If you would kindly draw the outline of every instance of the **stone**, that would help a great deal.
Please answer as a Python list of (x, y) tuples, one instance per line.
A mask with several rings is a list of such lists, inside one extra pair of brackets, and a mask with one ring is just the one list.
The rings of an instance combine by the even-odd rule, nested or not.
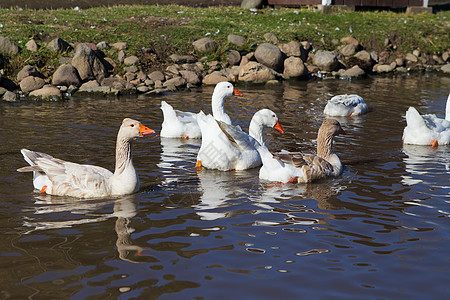
[(279, 47), (281, 51), (286, 55), (284, 56), (290, 57), (292, 56), (299, 57), (304, 61), (306, 61), (306, 58), (307, 54), (305, 49), (299, 43), (295, 41), (292, 41), (286, 44), (280, 44)]
[(37, 52), (39, 48), (39, 47), (36, 41), (32, 39), (26, 43), (25, 46), (29, 51), (33, 52)]
[(340, 76), (345, 78), (350, 77), (361, 77), (366, 75), (365, 71), (362, 69), (357, 65), (353, 66), (353, 67), (342, 72)]
[(242, 0), (241, 4), (241, 8), (250, 9), (258, 9), (262, 8), (264, 1), (262, 0)]
[(284, 71), (283, 76), (288, 77), (300, 77), (307, 76), (308, 72), (304, 64), (302, 58), (298, 57), (291, 56), (284, 61)]
[(353, 56), (355, 57), (362, 61), (366, 64), (371, 64), (373, 63), (372, 58), (370, 53), (364, 50), (358, 52)]
[(122, 50), (120, 50), (117, 55), (118, 58), (117, 58), (119, 62), (124, 63), (125, 57), (125, 52)]
[(129, 56), (124, 59), (124, 64), (127, 65), (137, 65), (140, 61), (138, 57), (136, 56)]
[(411, 53), (407, 53), (405, 57), (406, 61), (414, 63), (417, 63), (418, 61), (418, 57), (415, 55)]
[(65, 52), (72, 51), (73, 49), (73, 48), (69, 43), (64, 40), (60, 38), (55, 38), (47, 44), (47, 48), (56, 52)]
[(224, 81), (228, 81), (228, 78), (218, 71), (215, 71), (210, 74), (207, 75), (203, 78), (202, 83), (206, 85), (215, 85), (220, 82)]
[(258, 62), (278, 72), (282, 71), (283, 65), (283, 56), (281, 50), (276, 45), (265, 43), (258, 46), (255, 52), (255, 57)]
[(196, 59), (193, 57), (189, 55), (181, 55), (183, 56), (176, 54), (172, 54), (169, 58), (176, 64), (192, 63), (196, 62)]
[(416, 56), (416, 57), (420, 57), (420, 50), (416, 49), (412, 51), (414, 52), (412, 54)]
[(21, 49), (20, 48), (17, 44), (13, 42), (8, 38), (0, 36), (0, 53), (6, 54), (9, 55), (15, 55), (19, 53)]
[(313, 63), (322, 71), (330, 72), (336, 69), (338, 65), (338, 61), (335, 54), (329, 51), (324, 51), (320, 50), (315, 53), (313, 60)]
[(166, 68), (166, 74), (168, 75), (177, 76), (179, 75), (179, 70), (177, 65), (171, 65)]
[(193, 45), (195, 50), (201, 53), (215, 52), (218, 48), (218, 43), (213, 40), (210, 38), (207, 37), (200, 39), (193, 42), (192, 45)]
[(374, 66), (374, 70), (379, 73), (385, 73), (392, 72), (394, 70), (395, 66), (391, 65), (382, 64), (380, 65), (376, 65)]
[(149, 79), (155, 82), (158, 81), (164, 81), (165, 79), (165, 74), (160, 71), (155, 71), (148, 74)]
[(86, 82), (81, 85), (78, 91), (80, 92), (95, 93), (107, 94), (112, 92), (112, 89), (108, 86), (100, 86), (100, 84), (95, 80), (91, 80)]
[(182, 87), (186, 85), (186, 80), (181, 77), (177, 76), (163, 83), (163, 87), (166, 87), (172, 90), (174, 89), (172, 88), (178, 89), (176, 88)]
[(242, 36), (239, 35), (229, 34), (227, 38), (227, 41), (231, 44), (236, 45), (234, 46), (240, 47), (244, 46), (247, 42), (246, 38)]
[(270, 42), (274, 44), (278, 44), (279, 41), (275, 34), (271, 33), (268, 33), (264, 34), (264, 39), (268, 42)]
[(25, 93), (32, 91), (37, 90), (41, 88), (45, 85), (45, 80), (39, 77), (29, 76), (26, 77), (21, 80), (20, 85), (21, 90)]
[(179, 72), (184, 80), (188, 83), (192, 85), (197, 85), (201, 84), (201, 81), (199, 77), (195, 72), (191, 71), (184, 70), (180, 70), (180, 72)]
[(401, 58), (396, 58), (395, 61), (396, 65), (401, 67), (405, 65), (405, 59)]
[(440, 56), (436, 55), (432, 55), (432, 59), (438, 64), (442, 64), (440, 65), (444, 64), (444, 61)]
[(102, 50), (109, 49), (110, 47), (110, 46), (107, 42), (103, 41), (96, 44), (97, 49)]
[(116, 42), (118, 43), (113, 43), (111, 46), (116, 49), (119, 50), (124, 50), (128, 48), (128, 44), (124, 42)]
[(448, 64), (447, 64), (441, 67), (441, 71), (445, 73), (450, 73), (450, 63)]
[(101, 81), (101, 86), (106, 87), (110, 87), (111, 89), (120, 90), (118, 91), (126, 89), (131, 88), (131, 85), (126, 81), (120, 78), (110, 77), (103, 79), (102, 83)]
[(140, 93), (146, 93), (150, 91), (151, 90), (148, 86), (144, 85), (137, 87), (137, 91)]
[(272, 70), (266, 66), (257, 62), (252, 61), (247, 64), (241, 67), (239, 74), (239, 80), (242, 81), (258, 83), (264, 83), (268, 81), (276, 79), (276, 73)]
[(131, 66), (125, 67), (124, 70), (126, 73), (137, 73), (139, 70), (137, 66), (133, 65)]
[(100, 82), (106, 77), (106, 69), (104, 65), (100, 59), (90, 47), (85, 44), (78, 44), (75, 49), (75, 53), (72, 60), (72, 64), (77, 70), (81, 79), (83, 82), (94, 79)]
[(307, 53), (312, 49), (312, 43), (308, 41), (303, 41), (300, 43), (304, 49)]
[(352, 56), (356, 51), (356, 49), (355, 45), (351, 44), (348, 44), (346, 45), (340, 49), (340, 53), (346, 57)]
[(443, 53), (442, 56), (443, 61), (446, 62), (449, 60), (450, 56), (450, 52), (448, 51), (447, 51)]
[(18, 82), (22, 81), (25, 77), (32, 76), (37, 77), (44, 78), (44, 75), (37, 71), (37, 70), (34, 66), (28, 65), (27, 65), (23, 67), (22, 70), (18, 72), (17, 76), (17, 80)]
[(227, 59), (228, 63), (232, 66), (239, 65), (239, 64), (241, 60), (241, 56), (239, 52), (235, 50), (230, 50), (227, 55)]
[(348, 44), (346, 45), (351, 45), (355, 46), (355, 49), (359, 47), (360, 45), (359, 41), (354, 38), (355, 37), (350, 36), (346, 36), (346, 37), (341, 38), (340, 42), (343, 43)]
[(79, 75), (77, 69), (70, 64), (62, 64), (56, 71), (53, 75), (52, 78), (52, 84), (58, 86), (68, 86), (73, 85), (77, 87), (81, 86), (81, 80)]
[(46, 85), (41, 88), (37, 90), (32, 91), (29, 95), (34, 97), (49, 98), (53, 98), (55, 97), (60, 99), (62, 98), (62, 94), (60, 90), (58, 88), (51, 85)]
[(10, 102), (14, 102), (18, 100), (18, 98), (17, 94), (11, 91), (6, 90), (4, 94), (3, 95), (2, 100)]

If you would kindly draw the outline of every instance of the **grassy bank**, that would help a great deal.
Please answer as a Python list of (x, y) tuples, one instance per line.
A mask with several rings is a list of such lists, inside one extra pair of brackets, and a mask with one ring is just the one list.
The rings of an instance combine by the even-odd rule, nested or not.
[[(336, 48), (336, 41), (345, 36), (352, 35), (368, 50), (384, 51), (384, 40), (389, 37), (399, 55), (418, 48), (423, 52), (440, 54), (450, 47), (450, 11), (435, 14), (407, 15), (403, 13), (383, 12), (355, 12), (343, 11), (329, 15), (305, 9), (290, 9), (286, 8), (252, 11), (234, 7), (195, 8), (170, 5), (168, 6), (125, 6), (94, 8), (83, 10), (0, 10), (0, 36), (8, 37), (23, 48), (26, 42), (33, 38), (42, 46), (58, 36), (72, 44), (79, 42), (97, 43), (101, 41), (112, 43), (121, 41), (130, 44), (126, 54), (139, 54), (144, 68), (150, 70), (164, 65), (168, 56), (174, 53), (183, 54), (190, 54), (193, 50), (191, 43), (195, 40), (209, 35), (223, 46), (209, 59), (217, 59), (226, 52), (226, 41), (228, 34), (237, 34), (249, 38), (244, 50), (254, 50), (256, 44), (264, 41), (264, 33), (273, 32), (281, 42), (309, 40), (315, 49), (331, 50)], [(31, 64), (43, 69), (59, 66), (59, 56), (42, 47), (36, 54), (25, 49), (16, 57), (7, 58), (5, 69), (7, 74), (12, 74), (25, 64)], [(142, 47), (151, 48), (155, 54), (147, 57), (142, 57)]]

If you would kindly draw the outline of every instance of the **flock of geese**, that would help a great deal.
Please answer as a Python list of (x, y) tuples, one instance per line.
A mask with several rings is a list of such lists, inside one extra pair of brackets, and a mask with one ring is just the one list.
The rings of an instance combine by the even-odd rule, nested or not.
[[(160, 102), (164, 118), (160, 136), (166, 138), (203, 139), (197, 157), (196, 168), (216, 169), (221, 171), (242, 170), (260, 167), (259, 177), (264, 180), (285, 183), (307, 183), (330, 177), (339, 176), (343, 170), (343, 166), (338, 156), (333, 150), (333, 137), (345, 133), (337, 119), (325, 119), (318, 131), (316, 154), (293, 153), (285, 151), (278, 153), (271, 153), (265, 143), (263, 134), (264, 128), (273, 128), (284, 134), (276, 114), (268, 109), (262, 109), (256, 112), (252, 118), (247, 133), (238, 126), (233, 125), (230, 116), (225, 112), (224, 103), (226, 98), (234, 95), (243, 96), (230, 82), (221, 82), (216, 85), (212, 97), (212, 115), (207, 115), (202, 112), (196, 113), (178, 111), (164, 101)], [(93, 198), (125, 195), (137, 192), (139, 188), (139, 179), (132, 162), (131, 143), (138, 138), (156, 133), (155, 131), (130, 118), (124, 118), (117, 136), (115, 169), (114, 173), (104, 168), (92, 165), (83, 165), (58, 159), (47, 154), (23, 149), (21, 153), (29, 166), (18, 168), (18, 172), (33, 172), (33, 187), (42, 193), (60, 196), (68, 196), (80, 198)], [(416, 109), (411, 106), (406, 113), (406, 126), (403, 133), (403, 143), (410, 144), (436, 146), (450, 144), (450, 94), (447, 100), (445, 120), (433, 115), (420, 115)], [(329, 100), (323, 112), (329, 117), (345, 116), (349, 117), (367, 113), (369, 107), (359, 95), (338, 95)]]

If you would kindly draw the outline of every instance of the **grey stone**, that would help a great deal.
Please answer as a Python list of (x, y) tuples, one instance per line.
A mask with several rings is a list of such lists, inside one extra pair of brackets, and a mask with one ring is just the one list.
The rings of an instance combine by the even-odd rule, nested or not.
[(135, 65), (139, 63), (140, 61), (138, 57), (136, 56), (129, 56), (124, 59), (124, 64), (127, 65)]
[(198, 85), (202, 82), (201, 81), (198, 75), (194, 72), (193, 71), (181, 70), (180, 73), (183, 79), (188, 83), (192, 85)]
[(379, 73), (386, 73), (391, 72), (393, 71), (395, 67), (393, 65), (379, 64), (381, 65), (376, 65), (374, 66), (374, 70)]
[(283, 75), (286, 77), (300, 77), (307, 76), (308, 72), (304, 64), (302, 58), (298, 57), (291, 56), (284, 61), (284, 71)]
[(345, 37), (341, 38), (341, 43), (345, 43), (346, 44), (355, 46), (355, 49), (359, 47), (360, 44), (358, 40), (357, 41), (354, 37), (350, 36)]
[(227, 55), (227, 59), (229, 64), (233, 66), (235, 65), (239, 65), (239, 64), (241, 60), (241, 56), (239, 52), (235, 50), (230, 50)]
[(26, 43), (25, 46), (29, 51), (34, 52), (38, 51), (39, 47), (36, 41), (32, 39)]
[(201, 53), (215, 52), (218, 48), (218, 46), (217, 42), (216, 42), (210, 38), (206, 37), (195, 41), (191, 44), (193, 45), (195, 50)]
[(96, 47), (98, 47), (96, 48), (100, 50), (109, 49), (110, 47), (110, 46), (107, 42), (103, 41), (98, 43), (97, 43)]
[(360, 51), (354, 55), (357, 58), (367, 64), (371, 64), (373, 63), (372, 58), (370, 53), (364, 50)]
[(176, 64), (193, 63), (197, 60), (193, 57), (189, 55), (181, 55), (183, 56), (176, 54), (172, 54), (170, 57), (171, 60)]
[(275, 34), (271, 33), (268, 33), (264, 34), (264, 39), (268, 42), (275, 43), (273, 44), (278, 44), (279, 41)]
[(19, 53), (21, 49), (20, 48), (18, 45), (13, 42), (8, 38), (0, 36), (0, 53), (3, 53), (9, 55), (15, 55)]
[(356, 49), (355, 45), (352, 44), (348, 44), (346, 45), (340, 49), (340, 53), (346, 57), (352, 56), (355, 53)]
[(25, 77), (31, 76), (44, 78), (43, 74), (42, 74), (39, 72), (37, 70), (34, 66), (28, 65), (27, 65), (22, 68), (22, 69), (17, 75), (17, 80), (18, 82), (22, 81)]
[(417, 63), (418, 61), (418, 57), (416, 55), (409, 53), (407, 53), (405, 57), (405, 58), (408, 62)]
[(282, 71), (283, 65), (283, 56), (281, 50), (276, 45), (265, 43), (258, 46), (255, 52), (255, 57), (258, 62), (278, 72)]
[(175, 77), (163, 83), (163, 87), (166, 87), (170, 89), (176, 88), (175, 89), (186, 85), (186, 80), (181, 77)]
[(235, 45), (235, 46), (240, 47), (244, 46), (245, 45), (247, 41), (245, 37), (239, 35), (229, 34), (227, 38), (228, 42)]
[(101, 81), (101, 86), (105, 87), (109, 87), (116, 90), (123, 90), (131, 87), (126, 81), (120, 78), (110, 77), (103, 79), (102, 83)]
[(358, 65), (356, 65), (351, 68), (342, 72), (340, 76), (343, 77), (361, 77), (366, 75), (365, 71), (361, 69)]
[(111, 45), (111, 46), (116, 49), (120, 50), (124, 50), (128, 48), (128, 44), (124, 42), (118, 42)]
[(78, 44), (75, 50), (74, 56), (72, 60), (72, 64), (77, 70), (82, 81), (86, 81), (90, 80), (95, 79), (100, 82), (106, 77), (106, 69), (99, 57), (95, 53), (88, 45), (84, 44)]
[(137, 66), (133, 65), (131, 66), (123, 68), (125, 69), (123, 70), (127, 73), (137, 73), (139, 70)]
[(320, 70), (329, 72), (335, 70), (338, 65), (338, 61), (335, 54), (329, 51), (322, 51), (320, 50), (315, 53), (313, 60), (313, 62)]
[(445, 73), (450, 73), (450, 64), (447, 64), (441, 67), (441, 71)]
[(37, 90), (41, 88), (45, 85), (45, 80), (39, 77), (29, 76), (26, 77), (21, 80), (20, 85), (21, 90), (25, 93), (32, 91)]
[(228, 81), (228, 78), (221, 73), (217, 71), (207, 75), (203, 78), (202, 83), (206, 85), (215, 85), (220, 82), (224, 81)]
[(73, 50), (73, 47), (67, 42), (60, 38), (55, 38), (47, 44), (47, 48), (54, 51), (59, 52), (67, 52)]
[(4, 94), (3, 95), (2, 99), (5, 101), (12, 102), (18, 101), (18, 97), (17, 94), (11, 91), (6, 90)]
[(29, 95), (34, 97), (49, 98), (56, 98), (60, 99), (62, 98), (62, 94), (60, 90), (58, 88), (51, 85), (46, 85), (41, 88), (37, 90), (32, 91)]
[(155, 72), (151, 72), (148, 76), (151, 80), (155, 82), (158, 81), (164, 81), (165, 79), (165, 74), (160, 71), (153, 71)]
[(52, 84), (58, 86), (68, 86), (73, 85), (79, 87), (81, 84), (81, 80), (79, 75), (77, 69), (70, 64), (64, 64), (59, 67), (53, 75), (52, 80)]
[(276, 73), (272, 70), (264, 65), (257, 62), (252, 61), (241, 67), (239, 74), (239, 80), (244, 81), (258, 83), (264, 83), (268, 81), (276, 79)]

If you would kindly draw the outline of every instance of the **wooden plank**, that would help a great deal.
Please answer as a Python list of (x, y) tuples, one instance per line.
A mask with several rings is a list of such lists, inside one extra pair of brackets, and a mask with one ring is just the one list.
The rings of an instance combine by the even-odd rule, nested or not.
[(408, 1), (406, 0), (399, 0), (401, 1), (397, 0), (396, 1), (390, 0), (377, 0), (377, 6), (382, 7), (390, 7), (394, 4), (392, 3), (395, 2)]
[(352, 6), (361, 6), (361, 0), (344, 0), (343, 3), (343, 5)]
[(377, 1), (375, 0), (361, 0), (361, 4), (359, 5), (364, 6), (377, 6)]
[(408, 6), (423, 6), (423, 0), (408, 0)]

